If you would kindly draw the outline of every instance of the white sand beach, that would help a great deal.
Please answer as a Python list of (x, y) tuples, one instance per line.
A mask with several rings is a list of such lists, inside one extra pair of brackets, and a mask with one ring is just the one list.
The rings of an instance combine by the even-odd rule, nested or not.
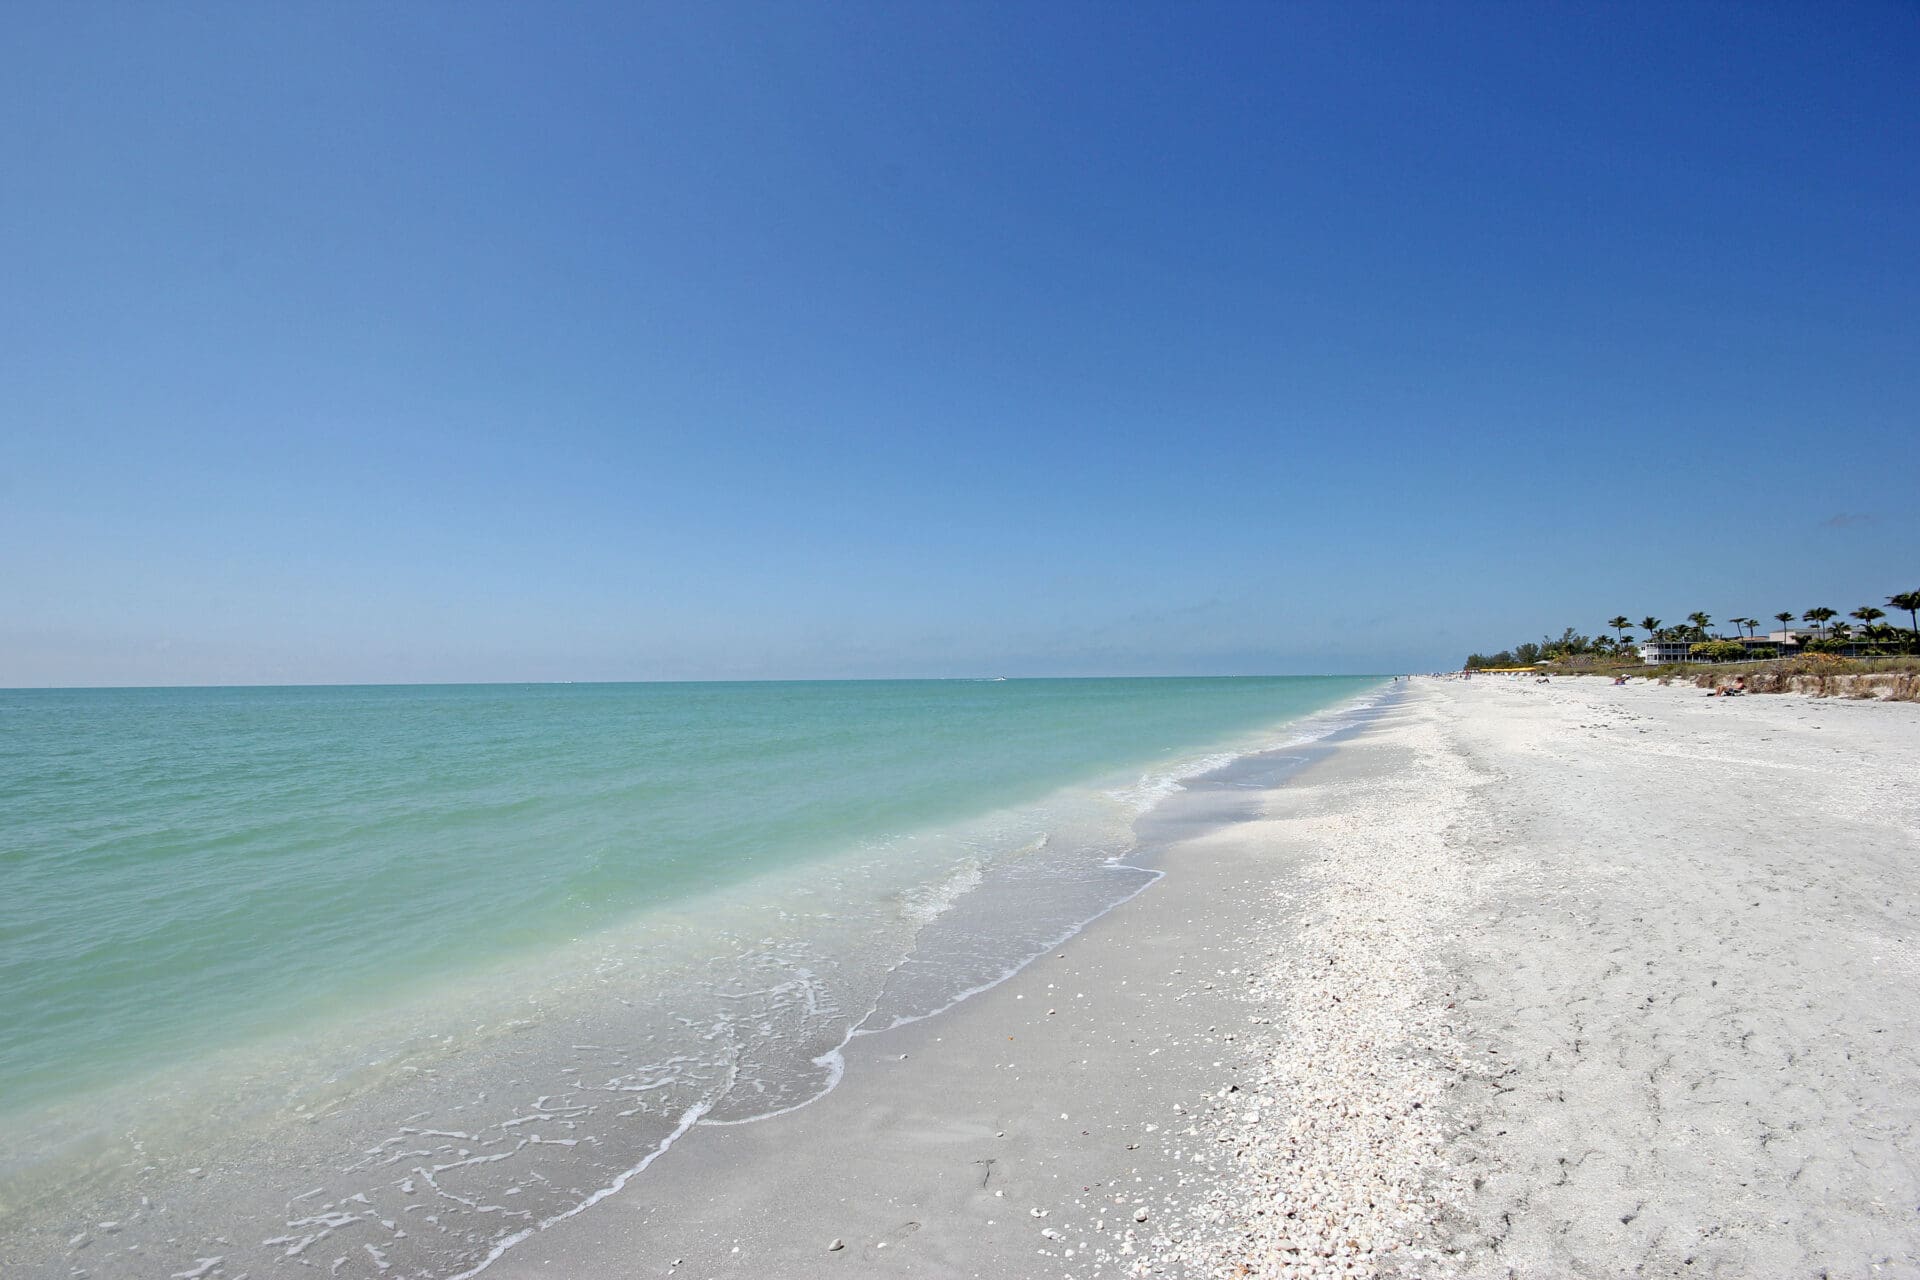
[(1775, 1280), (1920, 1280), (1920, 219), (1920, 0), (1634, 3), (233, 3), (25, 0), (4, 15), (0, 354), (0, 1280)]
[[(1788, 697), (1708, 698), (1692, 687), (1486, 681), (1418, 683), (1397, 722), (1344, 752), (1345, 766), (1273, 794), (1272, 838), (1300, 849), (1318, 898), (1297, 954), (1272, 975), (1279, 1028), (1260, 1087), (1280, 1121), (1255, 1127), (1241, 1171), (1215, 1194), (1208, 1225), (1174, 1253), (1195, 1274), (1331, 1274), (1855, 1276), (1920, 1274), (1920, 957), (1911, 926), (1920, 898), (1920, 714), (1910, 705)], [(1354, 767), (1400, 743), (1407, 767), (1384, 773)]]
[(705, 1132), (663, 1158), (648, 1186), (531, 1238), (492, 1267), (496, 1276), (573, 1275), (1810, 1276), (1920, 1276), (1920, 945), (1920, 707), (1790, 696), (1709, 699), (1691, 687), (1419, 681), (1378, 722), (1278, 788), (1186, 797), (1193, 834), (1167, 856), (1168, 877), (1017, 977), (940, 1018), (862, 1041), (843, 1085), (813, 1107), (763, 1123)]

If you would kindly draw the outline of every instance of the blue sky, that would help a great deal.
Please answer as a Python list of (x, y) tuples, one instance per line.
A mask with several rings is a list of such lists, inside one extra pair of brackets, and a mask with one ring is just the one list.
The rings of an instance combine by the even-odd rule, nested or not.
[(1920, 586), (1920, 12), (1909, 6), (781, 5), (21, 5), (8, 10), (0, 73), (0, 685), (1406, 670), (1608, 617), (1848, 608)]

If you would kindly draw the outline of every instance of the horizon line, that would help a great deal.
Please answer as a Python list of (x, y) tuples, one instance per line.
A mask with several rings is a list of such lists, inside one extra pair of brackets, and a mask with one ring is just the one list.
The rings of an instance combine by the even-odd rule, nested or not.
[(1219, 674), (1103, 674), (1020, 676), (888, 676), (602, 679), (394, 681), (321, 681), (278, 683), (225, 683), (50, 685), (0, 686), (0, 693), (194, 690), (259, 689), (347, 689), (563, 686), (578, 685), (896, 683), (986, 683), (1053, 680), (1215, 680), (1319, 678), (1383, 679), (1399, 673), (1378, 672), (1356, 673), (1323, 672), (1243, 673)]

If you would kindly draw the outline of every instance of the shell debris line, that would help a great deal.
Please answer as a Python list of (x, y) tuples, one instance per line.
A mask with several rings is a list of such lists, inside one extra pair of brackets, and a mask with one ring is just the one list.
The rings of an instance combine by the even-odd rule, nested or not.
[(1210, 1166), (1213, 1177), (1196, 1180), (1180, 1225), (1169, 1225), (1122, 1261), (1128, 1275), (1307, 1277), (1452, 1274), (1445, 1256), (1429, 1247), (1439, 1225), (1471, 1189), (1441, 1154), (1459, 1126), (1440, 1100), (1465, 1079), (1490, 1079), (1501, 1069), (1498, 1057), (1459, 1038), (1446, 974), (1434, 960), (1436, 944), (1466, 909), (1471, 890), (1456, 832), (1479, 821), (1474, 798), (1484, 778), (1448, 740), (1439, 718), (1405, 706), (1392, 717), (1398, 747), (1394, 767), (1274, 792), (1266, 824), (1286, 846), (1306, 849), (1294, 906), (1279, 892), (1270, 908), (1250, 910), (1248, 953), (1255, 961), (1240, 997), (1249, 1008), (1239, 1064), (1186, 1130), (1189, 1161)]

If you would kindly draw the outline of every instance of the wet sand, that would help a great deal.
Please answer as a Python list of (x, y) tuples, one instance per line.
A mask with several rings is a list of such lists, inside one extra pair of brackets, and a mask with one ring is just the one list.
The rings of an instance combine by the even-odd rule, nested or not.
[(783, 1117), (734, 1127), (701, 1126), (666, 1154), (634, 1189), (521, 1244), (488, 1269), (486, 1276), (808, 1276), (847, 1272), (909, 1276), (1121, 1275), (1188, 1231), (1184, 1213), (1218, 1177), (1230, 1153), (1195, 1138), (1197, 1119), (1237, 1076), (1252, 1027), (1243, 991), (1255, 967), (1244, 948), (1246, 903), (1271, 903), (1294, 854), (1241, 838), (1241, 821), (1258, 812), (1276, 775), (1299, 767), (1298, 760), (1244, 762), (1168, 801), (1142, 832), (1170, 874), (1007, 982), (935, 1018), (850, 1043), (845, 1080), (823, 1099)]

